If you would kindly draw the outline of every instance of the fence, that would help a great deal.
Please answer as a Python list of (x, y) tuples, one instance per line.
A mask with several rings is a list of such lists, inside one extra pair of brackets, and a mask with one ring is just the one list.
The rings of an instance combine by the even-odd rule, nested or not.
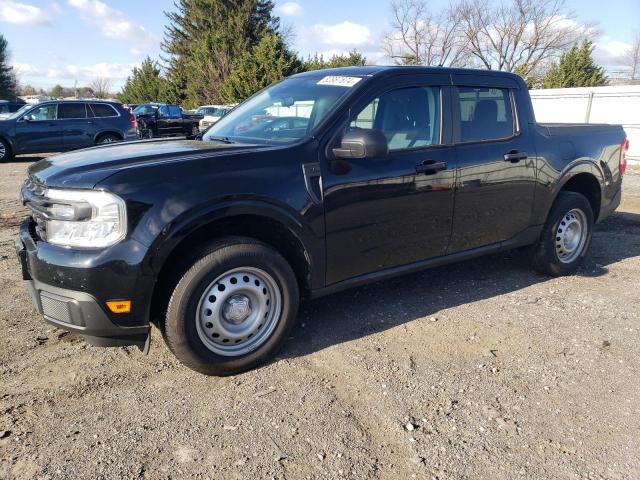
[(615, 86), (557, 89), (531, 90), (530, 92), (537, 121), (544, 123), (599, 123), (622, 124), (624, 128), (630, 143), (628, 158), (630, 163), (640, 163), (640, 85)]

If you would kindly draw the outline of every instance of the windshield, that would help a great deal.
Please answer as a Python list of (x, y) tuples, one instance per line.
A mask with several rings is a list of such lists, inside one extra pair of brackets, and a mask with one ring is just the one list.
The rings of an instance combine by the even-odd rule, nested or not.
[(14, 119), (18, 117), (34, 106), (34, 105), (29, 104), (25, 104), (18, 110), (7, 117), (7, 119)]
[(202, 107), (198, 109), (196, 113), (206, 116), (211, 116), (220, 117), (224, 115), (228, 110), (227, 108), (219, 107)]
[(134, 109), (133, 113), (137, 115), (142, 115), (153, 114), (159, 107), (156, 105), (141, 105)]
[(339, 100), (349, 92), (351, 87), (358, 83), (362, 78), (356, 77), (333, 76), (320, 79), (316, 77), (305, 77), (291, 78), (272, 86), (241, 104), (226, 115), (205, 133), (203, 140), (248, 143), (273, 144), (292, 144), (308, 136), (333, 109)]

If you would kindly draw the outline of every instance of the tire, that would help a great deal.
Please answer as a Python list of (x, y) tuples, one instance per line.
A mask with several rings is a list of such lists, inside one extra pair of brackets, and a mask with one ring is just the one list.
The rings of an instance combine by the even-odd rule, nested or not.
[(192, 127), (190, 136), (192, 137), (196, 137), (200, 132), (199, 130), (199, 126), (196, 124), (195, 123)]
[(268, 246), (253, 239), (234, 237), (213, 243), (199, 255), (178, 282), (169, 301), (165, 320), (162, 329), (165, 340), (172, 353), (186, 366), (205, 375), (226, 376), (244, 372), (265, 362), (279, 349), (296, 323), (299, 300), (299, 289), (295, 275), (287, 261), (277, 252)]
[(0, 163), (7, 162), (13, 160), (14, 156), (12, 149), (9, 143), (3, 139), (0, 138)]
[(104, 134), (99, 136), (96, 140), (96, 145), (101, 145), (119, 142), (122, 140), (116, 135), (114, 134)]
[(594, 215), (591, 205), (583, 195), (573, 192), (561, 192), (552, 207), (537, 244), (533, 246), (532, 259), (532, 265), (539, 272), (553, 276), (561, 276), (574, 274), (586, 257), (591, 244), (594, 220)]

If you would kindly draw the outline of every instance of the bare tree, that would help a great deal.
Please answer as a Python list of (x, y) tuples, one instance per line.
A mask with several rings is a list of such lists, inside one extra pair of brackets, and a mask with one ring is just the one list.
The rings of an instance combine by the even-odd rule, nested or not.
[(627, 52), (625, 56), (625, 63), (629, 68), (629, 76), (631, 80), (640, 80), (640, 34), (638, 34), (633, 42), (631, 48)]
[(386, 55), (395, 59), (396, 63), (438, 66), (463, 66), (465, 57), (465, 49), (462, 34), (462, 25), (460, 17), (455, 9), (451, 9), (440, 15), (431, 13), (425, 0), (394, 0), (391, 9), (392, 13), (391, 32), (382, 40)]
[(533, 73), (541, 67), (557, 59), (561, 53), (582, 38), (594, 35), (595, 31), (592, 26), (578, 24), (573, 13), (565, 9), (564, 0), (513, 0), (493, 6), (488, 0), (464, 0), (458, 7), (469, 52), (477, 64), (489, 69), (512, 71), (517, 70), (523, 77)]
[(90, 88), (93, 92), (95, 97), (99, 99), (109, 98), (112, 84), (110, 79), (102, 77), (98, 77), (90, 84)]

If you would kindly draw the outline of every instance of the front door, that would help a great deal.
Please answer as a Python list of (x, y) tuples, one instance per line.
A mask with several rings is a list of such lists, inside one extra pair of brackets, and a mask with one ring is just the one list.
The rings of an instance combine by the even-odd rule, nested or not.
[(535, 150), (526, 121), (520, 122), (517, 116), (515, 97), (518, 85), (515, 81), (511, 84), (504, 79), (495, 79), (501, 84), (491, 85), (491, 79), (479, 85), (469, 84), (461, 74), (453, 91), (454, 137), (457, 143), (457, 168), (456, 197), (452, 236), (448, 252), (453, 253), (513, 239), (530, 225), (534, 199), (535, 181)]
[(57, 119), (57, 104), (53, 103), (49, 103), (37, 107), (29, 111), (16, 121), (16, 153), (39, 153), (61, 151), (61, 139), (62, 133), (59, 122)]
[[(327, 285), (356, 276), (410, 264), (444, 254), (450, 237), (453, 206), (453, 189), (455, 166), (455, 149), (450, 144), (450, 132), (443, 124), (443, 118), (448, 118), (449, 98), (448, 77), (443, 75), (417, 75), (403, 81), (402, 85), (373, 92), (357, 104), (341, 131), (329, 146), (326, 161), (321, 165), (325, 212), (327, 265), (326, 276)], [(388, 140), (390, 152), (387, 158), (339, 160), (332, 156), (331, 148), (339, 145), (341, 133), (349, 129), (376, 129), (382, 131)]]

